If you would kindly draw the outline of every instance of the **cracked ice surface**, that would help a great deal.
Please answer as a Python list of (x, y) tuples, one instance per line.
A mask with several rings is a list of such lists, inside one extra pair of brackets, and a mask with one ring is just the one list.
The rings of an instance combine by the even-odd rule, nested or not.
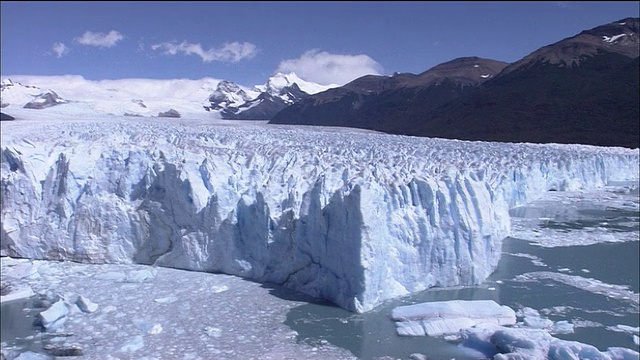
[[(62, 325), (53, 332), (39, 333), (34, 340), (43, 344), (78, 344), (84, 351), (83, 359), (255, 359), (355, 359), (348, 351), (330, 345), (314, 346), (296, 342), (296, 333), (283, 324), (289, 310), (306, 302), (293, 299), (286, 289), (275, 286), (268, 287), (232, 276), (141, 265), (95, 264), (18, 259), (2, 257), (2, 281), (19, 281), (31, 287), (38, 294), (55, 294), (62, 298), (58, 303), (72, 304), (81, 295), (97, 305), (95, 312), (83, 312), (73, 305)], [(29, 268), (42, 276), (21, 278), (20, 268)], [(153, 274), (142, 281), (137, 281), (129, 275), (144, 271)], [(122, 275), (117, 278), (100, 277), (106, 272)], [(3, 346), (3, 350), (11, 353), (12, 348)], [(175, 299), (175, 301), (156, 301), (159, 299)]]
[(26, 120), (2, 123), (2, 254), (39, 259), (64, 259), (95, 263), (141, 263), (201, 271), (220, 272), (284, 285), (357, 312), (368, 311), (385, 300), (433, 287), (480, 284), (494, 271), (499, 259), (502, 240), (510, 233), (509, 209), (534, 200), (547, 190), (572, 190), (602, 187), (610, 180), (637, 180), (638, 150), (586, 146), (489, 143), (394, 136), (354, 130), (203, 122), (178, 120), (105, 117), (99, 121), (50, 119), (43, 121)]

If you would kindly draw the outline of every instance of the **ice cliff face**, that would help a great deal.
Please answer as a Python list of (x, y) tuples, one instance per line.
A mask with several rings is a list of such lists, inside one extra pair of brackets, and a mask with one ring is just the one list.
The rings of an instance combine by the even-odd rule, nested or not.
[(142, 263), (203, 271), (223, 272), (262, 281), (275, 282), (333, 302), (351, 311), (366, 312), (385, 300), (435, 286), (480, 284), (498, 265), (502, 241), (510, 232), (508, 209), (537, 198), (543, 191), (599, 187), (611, 179), (636, 179), (639, 159), (638, 150), (582, 146), (484, 143), (406, 137), (341, 130), (249, 125), (238, 126), (200, 125), (159, 119), (153, 123), (130, 118), (96, 122), (90, 121), (14, 122), (2, 124), (2, 253), (12, 256), (92, 262)]

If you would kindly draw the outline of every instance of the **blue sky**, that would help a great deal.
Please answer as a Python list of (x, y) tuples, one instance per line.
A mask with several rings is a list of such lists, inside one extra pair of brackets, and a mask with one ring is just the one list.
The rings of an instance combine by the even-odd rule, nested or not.
[(464, 56), (477, 56), (510, 62), (520, 59), (536, 49), (591, 28), (627, 17), (639, 17), (639, 2), (298, 2), (183, 2), (41, 2), (1, 1), (1, 73), (3, 77), (10, 75), (82, 75), (87, 79), (154, 78), (165, 79), (210, 77), (228, 80), (247, 86), (261, 84), (276, 71), (294, 71), (302, 78), (324, 84), (342, 84), (368, 73), (389, 75), (395, 72), (420, 73), (440, 63)]

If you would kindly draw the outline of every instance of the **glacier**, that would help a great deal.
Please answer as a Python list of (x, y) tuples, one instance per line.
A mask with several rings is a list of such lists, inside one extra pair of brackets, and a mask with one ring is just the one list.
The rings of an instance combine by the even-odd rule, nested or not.
[(544, 192), (599, 188), (611, 181), (638, 180), (639, 149), (609, 148), (579, 145), (474, 142), (388, 135), (363, 130), (269, 125), (256, 122), (242, 123), (180, 119), (143, 119), (112, 116), (92, 119), (55, 117), (23, 111), (33, 119), (2, 123), (1, 189), (2, 193), (0, 252), (4, 256), (97, 263), (146, 264), (190, 270), (224, 273), (282, 285), (331, 302), (353, 312), (367, 312), (387, 300), (433, 287), (481, 284), (495, 269), (500, 257), (502, 240), (510, 234), (510, 209), (539, 198)]

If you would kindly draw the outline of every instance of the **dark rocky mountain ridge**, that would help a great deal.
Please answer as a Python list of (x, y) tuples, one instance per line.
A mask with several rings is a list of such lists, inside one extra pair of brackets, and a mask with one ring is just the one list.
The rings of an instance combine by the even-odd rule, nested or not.
[(460, 58), (436, 66), (420, 74), (397, 74), (391, 77), (365, 76), (342, 87), (329, 90), (312, 96), (286, 108), (274, 116), (270, 123), (343, 126), (372, 129), (397, 134), (487, 141), (576, 143), (609, 146), (640, 147), (639, 110), (639, 65), (638, 18), (627, 18), (591, 29), (541, 48), (511, 64), (479, 58)]
[(497, 74), (508, 63), (474, 57), (456, 59), (434, 67), (420, 74), (395, 74), (391, 76), (380, 76), (368, 75), (357, 79), (339, 88), (330, 89), (321, 93), (310, 96), (284, 109), (272, 119), (270, 123), (296, 123), (297, 119), (305, 119), (306, 124), (368, 128), (382, 131), (402, 133), (395, 122), (386, 121), (390, 116), (403, 113), (416, 102), (427, 108), (435, 108), (459, 96), (470, 88), (478, 86)]

